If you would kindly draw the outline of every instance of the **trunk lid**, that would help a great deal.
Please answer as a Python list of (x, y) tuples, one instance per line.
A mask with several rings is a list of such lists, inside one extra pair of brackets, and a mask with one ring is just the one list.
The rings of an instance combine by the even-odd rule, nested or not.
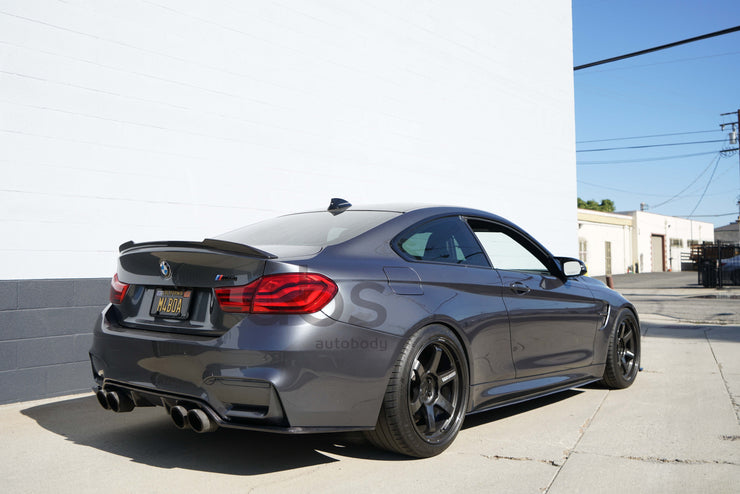
[(213, 288), (246, 285), (263, 275), (267, 262), (277, 256), (243, 244), (208, 239), (201, 242), (151, 242), (136, 244), (128, 242), (121, 246), (117, 275), (120, 282), (130, 285), (121, 303), (114, 306), (114, 311), (121, 326), (130, 328), (178, 333), (218, 336), (240, 321), (245, 315), (222, 312), (214, 296)]

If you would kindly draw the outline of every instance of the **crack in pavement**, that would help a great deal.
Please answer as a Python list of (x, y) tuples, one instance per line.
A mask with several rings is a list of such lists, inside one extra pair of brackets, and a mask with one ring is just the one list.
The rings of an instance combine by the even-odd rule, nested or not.
[(729, 465), (740, 466), (740, 464), (734, 462), (723, 460), (707, 460), (685, 459), (679, 459), (677, 458), (673, 459), (658, 457), (646, 457), (624, 456), (618, 456), (618, 458), (654, 463), (679, 464), (689, 464), (691, 465), (706, 464)]
[(562, 465), (555, 460), (546, 460), (536, 459), (529, 457), (516, 457), (500, 455), (490, 455), (482, 454), (482, 456), (490, 460), (500, 460), (523, 461), (532, 461), (546, 464), (557, 467)]
[(723, 465), (740, 466), (739, 463), (731, 461), (718, 459), (710, 460), (697, 459), (675, 458), (670, 458), (650, 456), (615, 455), (602, 454), (596, 453), (584, 453), (586, 452), (580, 454), (585, 454), (609, 458), (621, 459), (638, 461), (650, 463), (671, 464), (698, 465), (702, 465), (706, 464), (711, 465)]
[(558, 467), (558, 469), (548, 485), (543, 489), (540, 490), (545, 494), (549, 491), (557, 479), (565, 465), (577, 448), (584, 436), (588, 428), (597, 414), (601, 409), (607, 397), (609, 396), (610, 392), (606, 392), (601, 401), (591, 416), (587, 418), (583, 425), (579, 429), (579, 435), (575, 443), (571, 449), (565, 451), (566, 455), (562, 463)]
[(718, 360), (715, 352), (712, 343), (709, 332), (711, 331), (711, 328), (704, 330), (705, 337), (709, 346), (713, 358), (715, 362), (731, 403), (734, 409), (737, 419), (740, 424), (740, 404), (738, 403), (730, 389), (729, 383), (724, 373), (722, 364)]
[[(641, 320), (647, 319), (651, 316), (656, 316), (667, 319), (671, 322), (689, 325), (702, 325), (724, 326), (738, 324), (732, 320), (718, 319), (720, 320), (704, 319), (698, 320), (685, 318), (671, 314), (664, 314), (660, 312), (647, 312), (640, 314)], [(685, 328), (688, 329), (701, 329), (699, 328)]]

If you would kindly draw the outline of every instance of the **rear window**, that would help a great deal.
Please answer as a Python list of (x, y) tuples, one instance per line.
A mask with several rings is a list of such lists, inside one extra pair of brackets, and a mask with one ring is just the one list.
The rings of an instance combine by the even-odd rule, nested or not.
[(326, 246), (342, 243), (402, 214), (397, 212), (381, 211), (345, 211), (337, 215), (327, 212), (315, 212), (294, 214), (275, 218), (241, 228), (216, 237), (220, 239), (254, 246), (265, 245)]

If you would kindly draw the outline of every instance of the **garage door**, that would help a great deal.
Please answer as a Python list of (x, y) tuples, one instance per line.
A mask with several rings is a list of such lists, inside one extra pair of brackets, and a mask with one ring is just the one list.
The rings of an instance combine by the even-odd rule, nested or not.
[(658, 235), (651, 235), (652, 272), (661, 272), (665, 270), (664, 261), (664, 236)]

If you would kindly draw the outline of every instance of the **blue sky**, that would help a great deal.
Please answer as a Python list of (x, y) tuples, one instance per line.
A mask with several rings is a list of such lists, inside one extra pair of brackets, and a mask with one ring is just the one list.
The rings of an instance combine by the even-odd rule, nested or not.
[[(693, 214), (696, 218), (720, 226), (736, 220), (740, 195), (740, 160), (737, 154), (718, 158), (719, 150), (730, 147), (727, 138), (730, 128), (720, 131), (720, 123), (737, 121), (737, 111), (740, 107), (740, 31), (730, 34), (575, 72), (576, 133), (578, 196), (584, 199), (614, 199), (618, 211), (636, 210), (644, 201), (651, 212), (684, 217)], [(740, 1), (734, 0), (619, 0), (573, 0), (573, 29), (574, 65), (580, 65), (740, 25)], [(716, 143), (591, 152), (584, 150), (716, 140), (725, 140)], [(620, 138), (682, 134), (634, 139)], [(736, 114), (722, 117), (728, 111)]]

